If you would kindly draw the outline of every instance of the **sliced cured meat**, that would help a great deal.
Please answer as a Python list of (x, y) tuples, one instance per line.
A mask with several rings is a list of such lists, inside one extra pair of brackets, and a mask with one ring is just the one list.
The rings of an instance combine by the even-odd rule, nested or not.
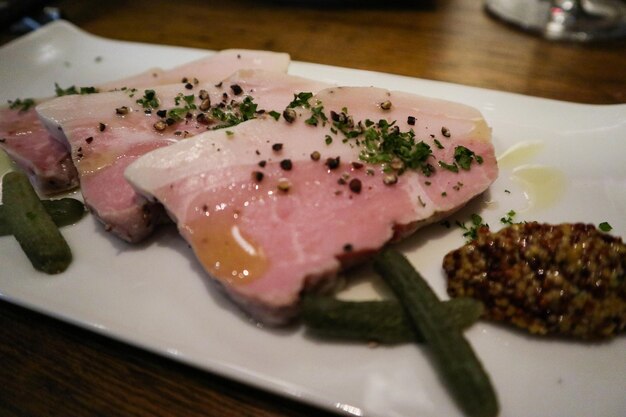
[(230, 126), (262, 114), (264, 109), (283, 108), (293, 99), (294, 93), (303, 89), (314, 91), (327, 87), (327, 84), (275, 72), (256, 70), (242, 70), (218, 84), (177, 84), (155, 87), (150, 90), (129, 90), (82, 96), (67, 96), (40, 105), (37, 109), (45, 124), (69, 145), (74, 163), (78, 170), (85, 204), (104, 223), (106, 228), (124, 240), (135, 243), (147, 236), (158, 222), (160, 213), (158, 206), (148, 202), (127, 183), (122, 174), (127, 165), (140, 156), (150, 151), (216, 128)]
[[(33, 107), (24, 111), (14, 110), (7, 107), (0, 109), (0, 146), (31, 179), (32, 182), (42, 194), (53, 194), (75, 188), (78, 184), (78, 176), (66, 147), (62, 144), (56, 143), (40, 122)], [(265, 69), (271, 71), (286, 72), (290, 59), (288, 54), (264, 51), (240, 50), (223, 50), (217, 53), (166, 71), (158, 68), (151, 69), (137, 75), (96, 86), (99, 91), (105, 91), (123, 88), (137, 88), (174, 83), (184, 83), (218, 82), (239, 69), (250, 68)]]
[[(488, 188), (497, 176), (497, 166), (489, 128), (479, 112), (468, 106), (375, 88), (329, 88), (309, 99), (303, 107), (287, 108), (278, 121), (268, 116), (244, 123), (224, 131), (209, 132), (141, 157), (126, 169), (126, 177), (140, 193), (163, 204), (209, 275), (222, 285), (228, 295), (257, 320), (270, 324), (282, 324), (296, 316), (301, 292), (329, 283), (342, 267), (361, 260), (387, 243), (410, 234), (420, 227), (448, 215)], [(301, 94), (296, 102), (304, 103), (309, 96)]]
[(205, 83), (218, 82), (241, 69), (259, 69), (286, 73), (290, 62), (290, 56), (286, 53), (256, 50), (238, 49), (228, 49), (181, 65), (168, 70), (163, 70), (159, 68), (153, 68), (136, 75), (126, 78), (99, 85), (98, 90), (103, 91), (115, 90), (124, 87), (133, 87), (138, 88), (177, 83)]
[(29, 177), (35, 187), (44, 194), (52, 194), (72, 189), (78, 185), (78, 176), (67, 149), (63, 144), (53, 139), (45, 128), (40, 122), (34, 109), (29, 109), (25, 111), (15, 110), (6, 107), (0, 109), (0, 146), (9, 156)]
[[(104, 83), (97, 86), (98, 91), (104, 92), (111, 91), (122, 88), (139, 88), (145, 86), (159, 85), (169, 83), (161, 81), (164, 76), (165, 72), (162, 68), (151, 68), (150, 69), (134, 75), (125, 78)], [(180, 80), (174, 81), (179, 82)]]

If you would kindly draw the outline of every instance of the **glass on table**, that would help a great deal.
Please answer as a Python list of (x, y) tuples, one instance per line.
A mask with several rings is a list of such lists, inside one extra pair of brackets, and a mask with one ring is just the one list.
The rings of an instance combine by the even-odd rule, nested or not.
[(622, 0), (485, 0), (485, 8), (492, 15), (508, 23), (527, 31), (536, 33), (548, 39), (582, 42), (616, 39), (626, 37), (626, 2)]

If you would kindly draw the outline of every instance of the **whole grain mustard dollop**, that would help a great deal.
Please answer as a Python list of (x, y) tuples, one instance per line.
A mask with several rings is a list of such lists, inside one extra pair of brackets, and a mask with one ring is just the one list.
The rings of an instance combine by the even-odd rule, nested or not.
[(453, 297), (468, 296), (481, 300), (485, 305), (485, 317), (496, 321), (505, 322), (539, 335), (555, 334), (584, 339), (602, 339), (614, 336), (626, 330), (626, 246), (621, 239), (599, 231), (593, 225), (581, 224), (568, 224), (552, 225), (533, 222), (512, 225), (492, 234), (487, 227), (479, 229), (475, 240), (445, 256), (443, 266), (448, 278), (448, 293)]

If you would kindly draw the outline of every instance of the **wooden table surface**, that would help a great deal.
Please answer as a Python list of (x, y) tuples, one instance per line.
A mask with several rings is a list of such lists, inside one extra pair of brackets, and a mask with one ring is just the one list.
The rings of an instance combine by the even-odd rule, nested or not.
[[(553, 43), (517, 31), (489, 18), (478, 0), (439, 0), (431, 7), (410, 5), (419, 1), (396, 4), (387, 0), (387, 7), (363, 6), (357, 1), (271, 1), (149, 0), (67, 1), (54, 2), (63, 10), (65, 18), (89, 32), (114, 39), (212, 49), (238, 48), (265, 49), (288, 52), (296, 60), (372, 70), (575, 102), (599, 104), (626, 103), (626, 41), (588, 45)], [(0, 301), (0, 416), (243, 416), (256, 417), (330, 415), (322, 411), (188, 367), (7, 303)], [(16, 37), (6, 30), (0, 33), (0, 45)]]

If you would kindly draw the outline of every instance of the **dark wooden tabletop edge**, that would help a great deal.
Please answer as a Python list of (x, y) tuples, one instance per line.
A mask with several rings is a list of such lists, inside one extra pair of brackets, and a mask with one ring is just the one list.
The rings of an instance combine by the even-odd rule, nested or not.
[[(67, 319), (54, 317), (41, 311), (0, 298), (0, 336), (3, 340), (20, 341), (19, 345), (15, 343), (0, 343), (0, 355), (3, 359), (3, 365), (0, 369), (0, 380), (16, 379), (11, 373), (14, 367), (10, 360), (18, 355), (35, 359), (40, 362), (54, 361), (55, 370), (30, 369), (31, 377), (45, 379), (39, 373), (72, 379), (72, 368), (76, 355), (82, 355), (95, 368), (108, 367), (109, 377), (128, 378), (122, 384), (144, 383), (149, 396), (160, 399), (168, 410), (176, 409), (190, 417), (203, 408), (201, 402), (195, 404), (188, 399), (178, 399), (179, 405), (172, 398), (161, 397), (162, 392), (169, 391), (172, 383), (180, 383), (182, 388), (193, 386), (195, 391), (192, 396), (213, 391), (224, 397), (219, 404), (206, 404), (217, 408), (232, 409), (233, 413), (223, 415), (244, 415), (236, 412), (268, 410), (257, 415), (267, 416), (282, 415), (286, 416), (315, 415), (320, 417), (338, 415), (322, 408), (306, 397), (292, 398), (286, 393), (281, 394), (261, 386), (255, 386), (246, 381), (217, 373), (131, 343), (100, 331), (77, 324)], [(74, 399), (82, 410), (81, 415), (114, 415), (109, 413), (111, 407), (75, 393)], [(69, 382), (66, 390), (79, 392), (87, 388), (76, 385), (81, 384), (93, 385), (87, 390), (96, 393), (98, 389), (105, 388), (97, 375), (80, 375), (74, 382)], [(16, 400), (9, 398), (12, 393), (6, 389), (0, 391), (0, 410), (5, 410), (1, 414), (7, 417), (11, 414), (4, 414)], [(48, 405), (51, 415), (63, 415), (70, 408), (60, 402)], [(31, 415), (27, 406), (14, 416)], [(69, 348), (75, 350), (70, 354), (63, 354), (63, 350)], [(31, 387), (44, 382), (30, 380)], [(134, 399), (134, 392), (125, 401), (131, 403)], [(149, 378), (141, 378), (134, 374), (148, 374)], [(216, 398), (207, 398), (203, 400), (212, 401)]]

